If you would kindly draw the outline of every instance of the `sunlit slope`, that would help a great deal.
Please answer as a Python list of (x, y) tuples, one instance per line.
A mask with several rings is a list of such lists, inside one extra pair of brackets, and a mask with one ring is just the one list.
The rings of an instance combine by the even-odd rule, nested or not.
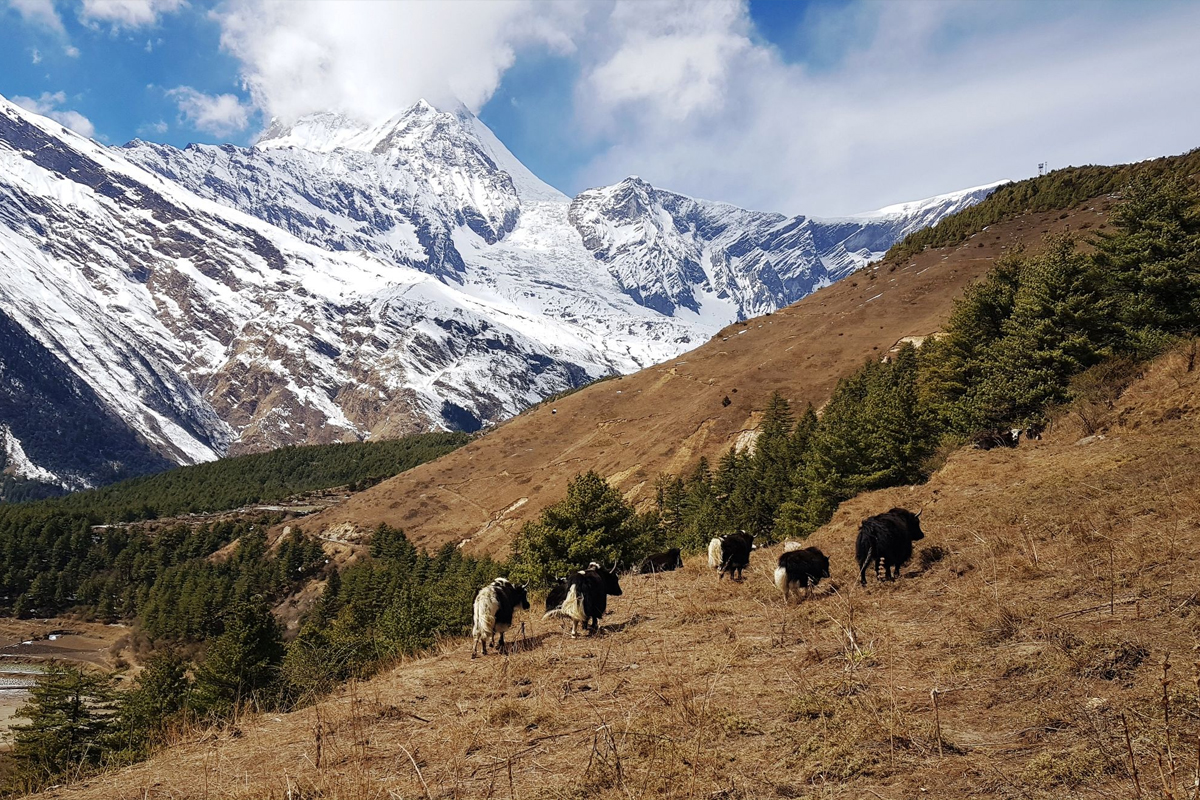
[(635, 501), (652, 497), (656, 475), (690, 469), (702, 455), (714, 459), (757, 425), (755, 411), (763, 408), (771, 392), (779, 390), (797, 406), (823, 404), (839, 378), (854, 371), (864, 359), (881, 357), (903, 337), (928, 335), (939, 329), (965, 285), (984, 274), (998, 254), (1018, 244), (1038, 248), (1045, 233), (1069, 230), (1084, 232), (1102, 227), (1109, 199), (1099, 197), (1072, 210), (1026, 215), (991, 227), (952, 249), (932, 251), (852, 275), (777, 313), (727, 327), (710, 342), (678, 358), (620, 379), (609, 380), (533, 408), (462, 449), (380, 485), (305, 523), (313, 532), (337, 529), (338, 539), (370, 531), (382, 522), (403, 528), (416, 543), (430, 548), (470, 538), (469, 550), (503, 555), (517, 527), (563, 495), (568, 480), (578, 472), (596, 469)]
[[(696, 556), (679, 573), (625, 578), (598, 638), (573, 640), (532, 612), (515, 654), (470, 660), (470, 642), (457, 640), (301, 712), (250, 717), (222, 733), (189, 732), (181, 744), (140, 765), (49, 794), (62, 798), (717, 797), (927, 797), (1066, 798), (1136, 796), (1130, 751), (1144, 787), (1172, 780), (1176, 798), (1190, 794), (1198, 723), (1192, 662), (1200, 566), (1200, 449), (1196, 437), (1200, 374), (1179, 351), (1158, 361), (1094, 422), (1101, 432), (1089, 437), (1069, 415), (1059, 419), (1046, 439), (1014, 450), (958, 451), (926, 485), (865, 494), (847, 503), (808, 541), (832, 556), (832, 577), (811, 601), (785, 606), (769, 580), (778, 548), (755, 553), (744, 583), (719, 582)], [(895, 505), (922, 507), (926, 537), (899, 582), (858, 588), (851, 550), (859, 520)], [(1169, 746), (1163, 717), (1162, 660), (1169, 654)]]

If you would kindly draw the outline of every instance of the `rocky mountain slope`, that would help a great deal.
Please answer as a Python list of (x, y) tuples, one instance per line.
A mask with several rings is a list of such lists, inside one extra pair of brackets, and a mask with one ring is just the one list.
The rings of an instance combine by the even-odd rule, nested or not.
[(468, 539), (467, 550), (504, 557), (516, 529), (563, 496), (571, 476), (594, 468), (635, 503), (653, 499), (656, 477), (665, 472), (684, 474), (704, 455), (713, 463), (730, 447), (753, 441), (760, 413), (777, 389), (799, 409), (809, 402), (818, 408), (828, 400), (838, 379), (853, 372), (867, 358), (880, 358), (901, 339), (926, 337), (940, 329), (965, 286), (985, 273), (1004, 250), (1019, 245), (1035, 251), (1046, 233), (1099, 228), (1111, 201), (1103, 196), (1072, 210), (1023, 215), (990, 227), (956, 248), (927, 251), (910, 260), (880, 262), (770, 315), (732, 324), (707, 343), (679, 357), (615, 380), (605, 381), (532, 408), (457, 451), (383, 483), (305, 522), (305, 530), (330, 532), (343, 540), (357, 540), (384, 522), (404, 529), (415, 542), (431, 548)]
[[(441, 112), (422, 102), (374, 127), (327, 114), (271, 128), (254, 148), (191, 146), (183, 150), (140, 142), (108, 149), (0, 99), (0, 311), (12, 329), (8, 339), (63, 366), (62, 390), (40, 391), (26, 379), (6, 382), (4, 427), (4, 470), (72, 489), (162, 467), (290, 444), (343, 441), (438, 428), (474, 429), (506, 419), (540, 399), (602, 376), (630, 372), (692, 348), (735, 319), (779, 308), (860, 266), (905, 233), (984, 197), (987, 187), (847, 220), (825, 221), (746, 211), (664, 192), (633, 179), (570, 200), (529, 173), (477, 119), (464, 110)], [(77, 446), (80, 413), (99, 432)], [(0, 361), (11, 374), (16, 350), (4, 349)]]

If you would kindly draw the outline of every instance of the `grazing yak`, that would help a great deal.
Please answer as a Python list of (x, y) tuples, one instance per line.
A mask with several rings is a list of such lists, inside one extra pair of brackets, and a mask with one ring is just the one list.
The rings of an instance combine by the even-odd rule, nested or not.
[(971, 439), (974, 449), (988, 450), (999, 447), (1016, 448), (1019, 444), (1022, 429), (1018, 428), (1006, 429), (998, 428), (979, 432)]
[(555, 608), (559, 607), (566, 598), (568, 591), (568, 577), (558, 577), (551, 586), (546, 598), (546, 611), (548, 612)]
[(499, 651), (507, 652), (504, 636), (505, 632), (511, 628), (514, 610), (518, 605), (525, 610), (530, 609), (526, 586), (518, 586), (501, 577), (479, 590), (474, 601), (472, 658), (476, 656), (476, 651), (482, 644), (482, 652), (486, 657), (489, 640), (493, 640), (499, 633)]
[(872, 564), (878, 578), (880, 561), (884, 566), (884, 579), (893, 580), (900, 575), (900, 569), (912, 556), (912, 542), (924, 538), (919, 521), (920, 511), (916, 514), (901, 508), (893, 508), (887, 512), (867, 518), (861, 524), (856, 543), (856, 557), (860, 570), (860, 584), (865, 586), (867, 565)]
[(774, 573), (774, 583), (784, 594), (785, 603), (789, 601), (792, 589), (804, 588), (806, 597), (812, 597), (812, 590), (822, 578), (830, 578), (829, 559), (817, 547), (787, 549), (790, 542), (785, 547), (785, 551), (779, 556), (778, 565)]
[(754, 536), (743, 531), (737, 533), (729, 534), (711, 539), (708, 549), (708, 560), (710, 568), (717, 570), (719, 580), (726, 574), (730, 575), (732, 579), (741, 579), (743, 570), (749, 565), (750, 554), (754, 547), (753, 542)]
[(600, 618), (605, 614), (607, 607), (607, 595), (618, 596), (623, 594), (619, 584), (616, 564), (610, 569), (605, 569), (593, 561), (586, 570), (581, 570), (566, 579), (567, 592), (557, 607), (549, 609), (543, 619), (564, 618), (572, 620), (571, 637), (577, 637), (580, 622), (592, 635), (597, 632)]
[(680, 548), (673, 548), (667, 551), (649, 556), (643, 560), (634, 571), (635, 574), (646, 574), (667, 571), (672, 571), (683, 567)]

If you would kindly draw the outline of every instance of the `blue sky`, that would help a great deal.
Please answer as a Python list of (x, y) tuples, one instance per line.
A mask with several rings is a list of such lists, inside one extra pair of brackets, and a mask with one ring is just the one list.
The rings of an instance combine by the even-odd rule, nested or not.
[(655, 1), (576, 3), (272, 3), (267, 0), (0, 0), (0, 93), (111, 144), (138, 137), (183, 146), (192, 141), (249, 144), (271, 114), (291, 116), (333, 105), (363, 117), (383, 116), (424, 96), (438, 104), (455, 95), (467, 103), (536, 174), (569, 194), (636, 173), (666, 188), (748, 206), (798, 213), (841, 214), (1031, 173), (1042, 160), (1053, 165), (1139, 159), (1200, 146), (1200, 57), (1194, 44), (1200, 10), (1188, 3), (886, 2)]

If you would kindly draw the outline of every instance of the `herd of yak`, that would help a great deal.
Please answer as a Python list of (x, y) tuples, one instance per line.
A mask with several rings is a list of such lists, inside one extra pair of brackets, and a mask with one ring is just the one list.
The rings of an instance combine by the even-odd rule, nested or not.
[[(912, 558), (913, 542), (923, 538), (919, 520), (920, 514), (894, 507), (888, 512), (867, 518), (861, 524), (856, 543), (856, 557), (861, 585), (866, 585), (867, 568), (872, 566), (878, 579), (891, 580), (899, 577), (901, 567)], [(600, 618), (606, 613), (608, 596), (622, 595), (618, 579), (618, 564), (608, 569), (593, 561), (587, 568), (558, 580), (547, 595), (545, 619), (567, 619), (571, 621), (571, 637), (577, 636), (580, 624), (593, 635), (598, 629)], [(504, 635), (511, 627), (515, 608), (530, 609), (526, 586), (519, 586), (501, 577), (479, 590), (474, 602), (472, 659), (480, 647), (485, 656), (490, 642), (506, 652)], [(774, 573), (774, 583), (789, 601), (792, 590), (803, 589), (808, 597), (821, 579), (830, 577), (829, 558), (817, 547), (802, 547), (798, 542), (786, 542)], [(742, 531), (711, 539), (708, 549), (708, 563), (718, 574), (718, 581), (725, 576), (740, 580), (754, 550), (753, 535)], [(632, 572), (636, 574), (670, 571), (683, 566), (680, 549), (673, 549), (647, 558)]]

